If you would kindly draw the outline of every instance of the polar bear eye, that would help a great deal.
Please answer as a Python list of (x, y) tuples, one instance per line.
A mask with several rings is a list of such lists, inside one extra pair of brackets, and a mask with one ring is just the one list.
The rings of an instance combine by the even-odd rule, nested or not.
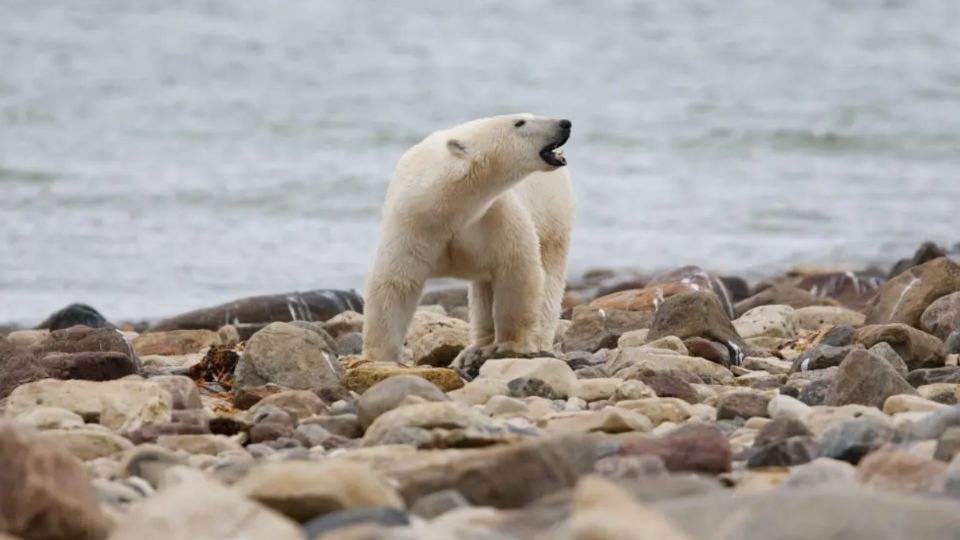
[(515, 127), (522, 127), (527, 122), (524, 120), (519, 120), (514, 123)]

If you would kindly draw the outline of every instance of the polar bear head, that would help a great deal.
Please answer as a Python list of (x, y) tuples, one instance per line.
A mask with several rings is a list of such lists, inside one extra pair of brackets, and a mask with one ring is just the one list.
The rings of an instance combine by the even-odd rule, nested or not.
[(538, 117), (528, 113), (495, 116), (471, 121), (445, 131), (446, 147), (453, 156), (470, 164), (470, 169), (487, 171), (494, 170), (519, 178), (538, 171), (550, 171), (567, 164), (560, 148), (570, 137), (572, 124), (569, 120)]

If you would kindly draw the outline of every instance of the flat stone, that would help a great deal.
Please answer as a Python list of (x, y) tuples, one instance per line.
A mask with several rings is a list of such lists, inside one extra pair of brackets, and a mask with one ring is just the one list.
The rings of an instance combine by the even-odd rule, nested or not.
[(802, 330), (811, 331), (816, 331), (827, 326), (860, 326), (864, 324), (865, 319), (865, 315), (856, 311), (842, 307), (834, 306), (809, 306), (796, 309), (795, 314), (798, 325)]
[(59, 429), (48, 430), (44, 433), (54, 440), (79, 459), (85, 461), (93, 460), (98, 458), (111, 456), (130, 449), (134, 446), (130, 441), (105, 429), (83, 428)]
[(396, 493), (381, 476), (362, 466), (348, 463), (297, 461), (261, 463), (249, 470), (245, 476), (233, 484), (233, 488), (246, 497), (259, 502), (293, 519), (301, 522), (334, 512), (364, 508), (386, 507), (403, 508), (403, 503)]
[(347, 389), (362, 394), (377, 383), (394, 376), (401, 375), (407, 375), (420, 377), (430, 382), (445, 392), (456, 390), (464, 386), (463, 381), (455, 371), (445, 368), (407, 368), (394, 365), (377, 365), (362, 365), (348, 370), (342, 382)]
[(180, 450), (192, 454), (217, 455), (223, 452), (238, 451), (243, 451), (243, 449), (237, 442), (230, 438), (222, 435), (168, 435), (157, 438), (156, 445), (172, 450)]
[(767, 407), (771, 397), (754, 392), (734, 392), (723, 396), (717, 403), (717, 420), (740, 418), (748, 419), (754, 417), (768, 417)]

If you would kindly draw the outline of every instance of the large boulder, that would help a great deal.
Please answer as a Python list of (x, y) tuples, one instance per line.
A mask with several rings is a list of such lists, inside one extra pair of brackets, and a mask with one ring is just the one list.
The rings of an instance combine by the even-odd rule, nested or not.
[(938, 298), (960, 290), (960, 265), (945, 257), (941, 257), (904, 271), (884, 284), (866, 310), (866, 325), (900, 323), (919, 328), (923, 311)]
[(310, 291), (248, 297), (207, 308), (200, 309), (162, 320), (149, 327), (150, 332), (186, 329), (203, 329), (216, 330), (228, 323), (240, 329), (242, 338), (250, 335), (246, 329), (274, 322), (289, 322), (294, 320), (315, 321), (323, 322), (344, 311), (351, 310), (359, 313), (363, 313), (363, 299), (353, 291), (327, 290)]
[(99, 509), (96, 493), (81, 462), (49, 438), (26, 426), (13, 421), (0, 419), (0, 483), (0, 537), (7, 533), (29, 539), (62, 540), (100, 540), (106, 538), (109, 531), (109, 523)]
[(288, 323), (277, 322), (271, 324), (259, 331), (250, 338), (236, 368), (236, 387), (259, 386), (272, 383), (289, 388), (305, 390), (316, 390), (328, 387), (338, 387), (344, 371), (338, 362), (336, 352), (322, 336), (314, 331), (298, 327)]
[(857, 329), (854, 336), (855, 341), (868, 348), (874, 347), (877, 343), (884, 342), (888, 343), (905, 362), (911, 370), (922, 368), (933, 368), (943, 366), (945, 361), (945, 352), (943, 344), (940, 340), (931, 335), (904, 324), (894, 324), (868, 325)]
[(46, 379), (21, 385), (9, 396), (6, 406), (7, 414), (18, 415), (39, 407), (58, 407), (78, 414), (87, 422), (98, 423), (112, 430), (123, 432), (130, 432), (148, 423), (170, 422), (173, 405), (173, 397), (162, 385), (146, 380), (123, 380), (96, 382), (75, 380), (67, 381)]
[(886, 399), (891, 396), (899, 394), (917, 395), (916, 391), (887, 361), (861, 349), (855, 349), (848, 354), (841, 364), (826, 394), (824, 404), (830, 406), (839, 406), (853, 404), (867, 405), (882, 408)]
[(944, 296), (931, 303), (924, 311), (921, 317), (921, 327), (924, 331), (937, 337), (943, 341), (947, 340), (951, 334), (960, 329), (960, 292), (956, 292)]
[(675, 336), (682, 339), (694, 337), (700, 337), (720, 342), (728, 348), (732, 364), (740, 364), (748, 347), (737, 332), (716, 295), (709, 292), (692, 292), (674, 296), (668, 299), (661, 305), (654, 318), (647, 340), (652, 341), (668, 336)]
[(619, 338), (627, 332), (650, 327), (654, 317), (653, 313), (645, 311), (630, 311), (582, 306), (577, 306), (573, 310), (571, 327), (564, 333), (562, 340), (562, 350), (566, 352), (577, 351), (594, 352), (605, 348), (609, 349), (616, 348)]

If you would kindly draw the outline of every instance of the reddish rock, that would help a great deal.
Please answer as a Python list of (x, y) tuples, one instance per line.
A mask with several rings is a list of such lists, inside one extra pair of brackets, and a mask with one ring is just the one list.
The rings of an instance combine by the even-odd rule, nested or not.
[(717, 404), (717, 414), (716, 418), (719, 420), (740, 418), (747, 419), (754, 417), (766, 418), (770, 416), (767, 411), (767, 406), (770, 400), (769, 396), (759, 394), (752, 392), (735, 392), (722, 396)]
[(95, 491), (81, 462), (64, 449), (33, 429), (11, 421), (0, 419), (0, 483), (0, 531), (29, 539), (58, 540), (98, 540), (106, 538), (110, 524), (100, 512)]
[(659, 285), (655, 285), (641, 289), (623, 290), (600, 297), (590, 302), (588, 307), (602, 309), (614, 309), (628, 311), (643, 311), (654, 312), (668, 298), (674, 295), (699, 290), (692, 285), (683, 283), (666, 283)]
[(730, 362), (730, 353), (724, 345), (714, 341), (699, 337), (684, 339), (684, 344), (687, 349), (690, 356), (694, 356), (706, 359), (729, 368)]
[(960, 266), (945, 256), (908, 269), (886, 283), (866, 309), (866, 325), (900, 323), (919, 328), (922, 314), (934, 301), (946, 295), (960, 291)]
[(263, 399), (271, 395), (288, 390), (281, 386), (269, 383), (261, 386), (235, 387), (232, 390), (232, 399), (234, 407), (241, 410), (248, 410)]
[[(670, 372), (658, 372), (650, 370), (644, 370), (631, 377), (645, 383), (654, 391), (657, 397), (673, 397), (681, 399), (689, 403), (698, 403), (700, 399), (696, 391), (690, 383), (703, 384), (697, 376), (684, 371)], [(692, 377), (692, 381), (687, 381), (684, 377)]]
[(183, 355), (197, 353), (208, 347), (221, 344), (220, 337), (215, 331), (201, 329), (199, 330), (177, 330), (165, 332), (153, 332), (142, 334), (133, 340), (133, 346), (137, 354), (142, 356), (151, 355)]
[(661, 438), (638, 434), (629, 434), (622, 437), (618, 455), (637, 455), (650, 454), (660, 457), (664, 462), (668, 470), (675, 472), (696, 472), (710, 474), (719, 474), (731, 471), (732, 451), (728, 439), (720, 430), (713, 426), (704, 424), (684, 424)]
[(41, 358), (38, 363), (47, 373), (47, 378), (66, 379), (79, 379), (97, 381), (111, 380), (138, 373), (138, 367), (129, 355), (120, 352), (108, 351), (102, 352), (94, 351), (92, 352), (66, 353), (50, 353)]

